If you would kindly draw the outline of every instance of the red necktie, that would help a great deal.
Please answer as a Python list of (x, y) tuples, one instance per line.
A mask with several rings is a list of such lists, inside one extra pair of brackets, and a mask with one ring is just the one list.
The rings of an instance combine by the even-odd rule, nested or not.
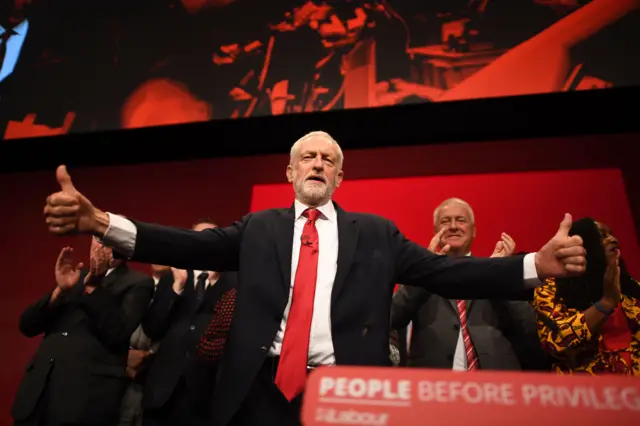
[(465, 300), (457, 300), (457, 306), (459, 314), (460, 320), (460, 325), (465, 348), (466, 355), (467, 361), (467, 370), (471, 371), (479, 369), (478, 362), (478, 358), (471, 340), (467, 325), (467, 313), (466, 304)]
[(307, 219), (302, 232), (299, 259), (296, 271), (291, 305), (286, 324), (275, 383), (289, 401), (303, 391), (307, 376), (307, 366), (310, 332), (312, 320), (318, 266), (319, 246), (319, 240), (315, 223), (320, 214), (319, 210), (307, 209), (303, 214)]

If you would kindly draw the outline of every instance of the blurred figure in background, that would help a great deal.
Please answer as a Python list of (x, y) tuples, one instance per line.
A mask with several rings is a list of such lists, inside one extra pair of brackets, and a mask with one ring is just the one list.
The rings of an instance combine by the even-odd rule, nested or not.
[(101, 425), (112, 425), (118, 422), (121, 400), (127, 383), (125, 375), (130, 337), (140, 322), (151, 300), (153, 292), (153, 283), (150, 277), (132, 269), (123, 260), (114, 260), (111, 249), (92, 239), (89, 270), (81, 270), (82, 265), (73, 260), (73, 248), (65, 247), (58, 257), (55, 268), (56, 287), (24, 311), (20, 319), (20, 332), (27, 337), (45, 335), (35, 355), (27, 365), (25, 374), (16, 395), (12, 413), (16, 426)]

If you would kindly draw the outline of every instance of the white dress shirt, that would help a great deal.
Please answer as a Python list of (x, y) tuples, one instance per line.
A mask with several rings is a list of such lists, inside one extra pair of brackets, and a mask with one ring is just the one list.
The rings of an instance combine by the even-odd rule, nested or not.
[[(6, 52), (5, 58), (0, 65), (0, 83), (13, 72), (17, 64), (21, 50), (27, 35), (29, 28), (29, 24), (28, 20), (25, 20), (13, 28), (14, 34), (9, 37), (7, 41)], [(5, 33), (6, 29), (0, 25), (0, 36)], [(1, 37), (0, 38), (0, 43), (3, 43)]]
[[(334, 350), (332, 340), (330, 314), (331, 294), (337, 268), (338, 240), (337, 214), (332, 202), (328, 203), (318, 208), (322, 214), (316, 222), (316, 226), (319, 236), (319, 256), (318, 271), (309, 349), (309, 366), (326, 365), (335, 364)], [(133, 222), (120, 216), (109, 213), (110, 223), (102, 241), (107, 245), (112, 247), (125, 256), (129, 257), (134, 253), (137, 230)], [(294, 204), (295, 208), (295, 217), (292, 255), (292, 270), (289, 300), (285, 309), (281, 326), (271, 347), (270, 355), (279, 355), (286, 324), (286, 319), (290, 308), (293, 285), (299, 256), (301, 232), (306, 219), (301, 216), (306, 207), (296, 200)], [(524, 256), (524, 283), (527, 288), (539, 287), (542, 283), (538, 278), (535, 263), (535, 253), (530, 253)]]
[[(309, 345), (308, 362), (311, 366), (335, 364), (334, 350), (332, 341), (330, 312), (331, 304), (331, 295), (337, 269), (338, 247), (338, 236), (337, 213), (331, 201), (317, 208), (321, 214), (315, 223), (319, 238), (319, 251), (317, 277)], [(296, 271), (298, 265), (302, 231), (307, 220), (302, 214), (308, 208), (297, 200), (294, 203), (295, 214), (290, 287), (289, 299), (284, 312), (280, 328), (270, 349), (270, 355), (275, 356), (280, 355), (288, 314), (290, 310)]]

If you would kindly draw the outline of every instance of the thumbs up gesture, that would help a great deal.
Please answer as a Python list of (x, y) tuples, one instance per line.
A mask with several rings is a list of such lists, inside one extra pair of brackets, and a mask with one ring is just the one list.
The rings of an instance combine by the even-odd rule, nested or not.
[(61, 164), (56, 171), (56, 178), (60, 186), (60, 191), (50, 195), (46, 200), (46, 204), (44, 210), (45, 220), (50, 232), (57, 235), (67, 235), (77, 233), (89, 233), (100, 236), (104, 234), (108, 226), (108, 215), (95, 208), (90, 201), (79, 192), (74, 186), (65, 166)]
[(580, 275), (584, 273), (586, 269), (586, 252), (583, 246), (583, 242), (581, 237), (577, 235), (569, 236), (569, 232), (572, 224), (572, 218), (570, 214), (566, 214), (553, 238), (542, 247), (535, 255), (535, 263), (538, 277), (543, 280), (550, 277), (563, 277)]

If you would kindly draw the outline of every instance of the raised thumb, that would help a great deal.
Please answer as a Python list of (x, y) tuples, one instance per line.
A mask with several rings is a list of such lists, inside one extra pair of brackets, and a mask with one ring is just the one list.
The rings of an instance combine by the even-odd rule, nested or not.
[(75, 188), (72, 183), (70, 175), (68, 173), (65, 165), (60, 165), (56, 171), (56, 178), (60, 186), (62, 191), (66, 192), (73, 193), (77, 192)]
[(569, 232), (572, 225), (572, 218), (571, 214), (567, 213), (566, 212), (564, 218), (562, 221), (559, 226), (559, 227), (558, 231), (556, 235), (559, 236), (569, 236)]

